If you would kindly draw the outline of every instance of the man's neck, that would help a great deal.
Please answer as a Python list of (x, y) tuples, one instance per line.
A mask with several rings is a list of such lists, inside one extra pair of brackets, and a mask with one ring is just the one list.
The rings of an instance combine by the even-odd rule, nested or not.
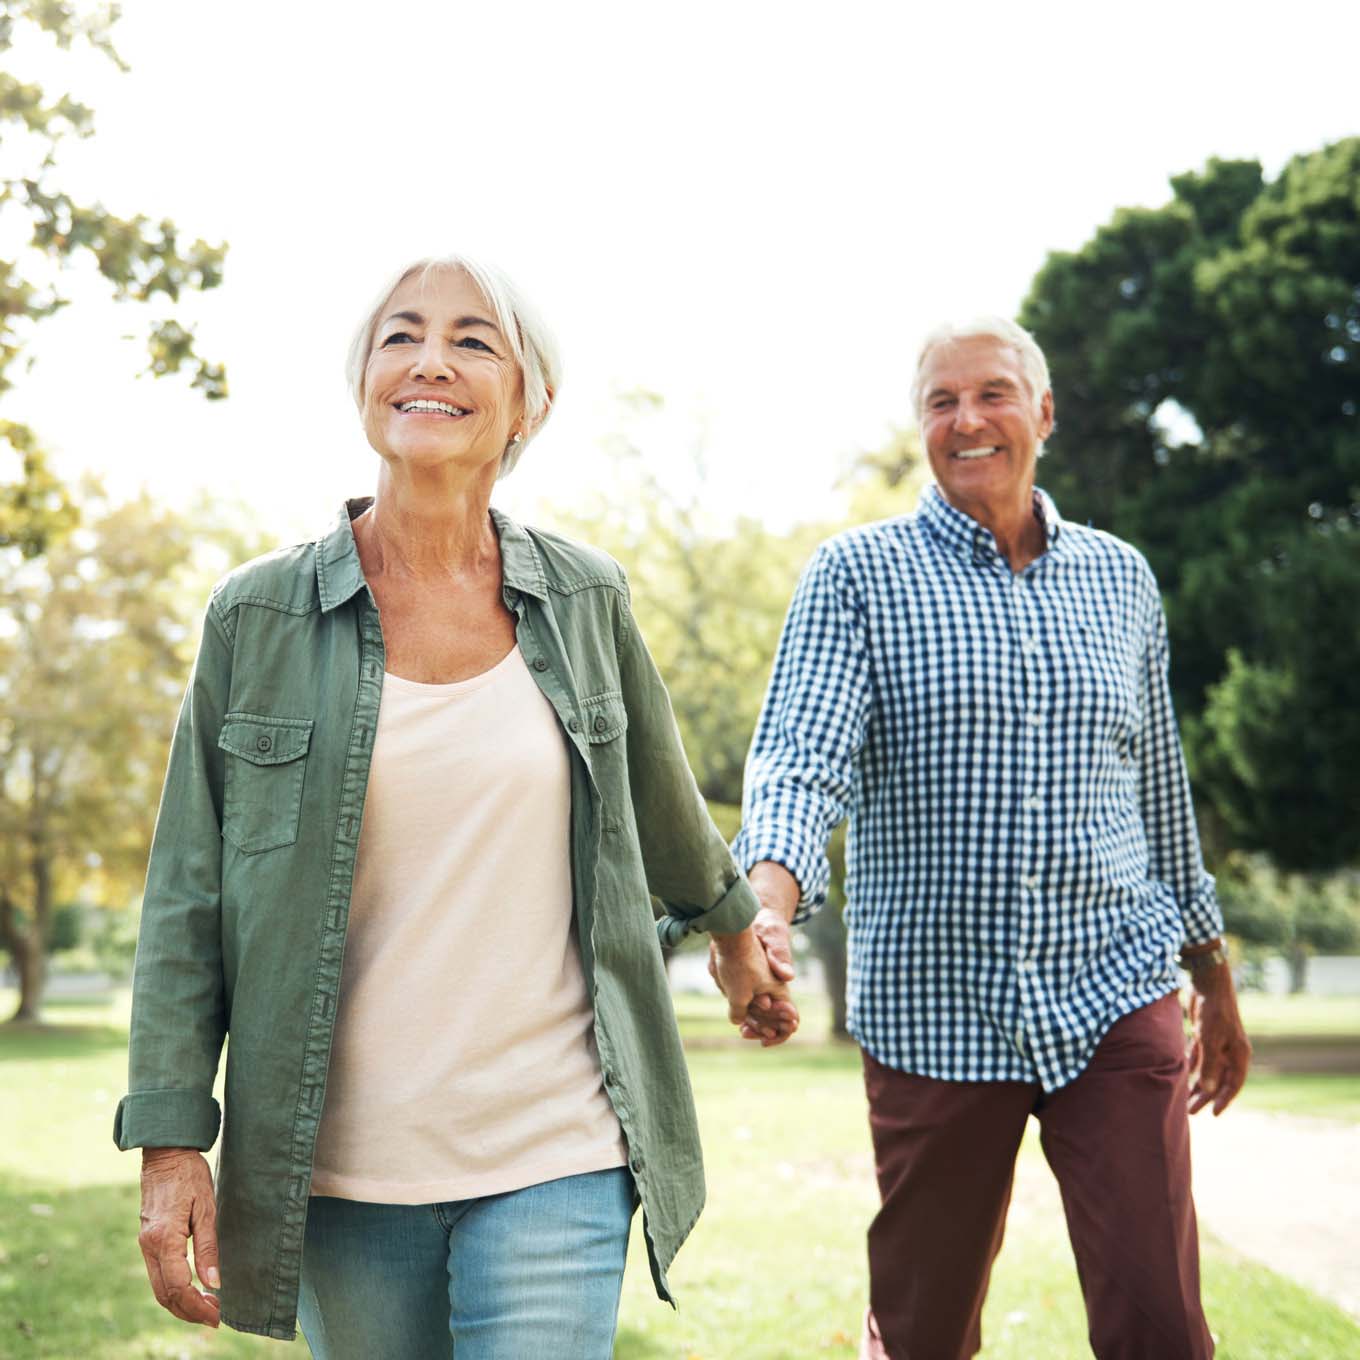
[(1047, 536), (1045, 528), (1035, 511), (1033, 486), (1025, 488), (1023, 499), (999, 504), (971, 501), (964, 503), (955, 502), (945, 495), (946, 500), (988, 530), (993, 536), (998, 550), (1016, 575), (1047, 550)]

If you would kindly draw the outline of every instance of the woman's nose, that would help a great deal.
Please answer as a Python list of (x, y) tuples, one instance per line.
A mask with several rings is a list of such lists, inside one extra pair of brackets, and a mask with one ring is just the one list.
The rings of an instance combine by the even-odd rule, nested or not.
[(441, 337), (428, 337), (418, 347), (412, 359), (411, 377), (427, 381), (451, 381), (455, 375)]

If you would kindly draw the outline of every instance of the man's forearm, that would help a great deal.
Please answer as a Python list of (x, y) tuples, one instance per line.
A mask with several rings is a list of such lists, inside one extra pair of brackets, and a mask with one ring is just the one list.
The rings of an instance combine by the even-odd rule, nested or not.
[(775, 861), (763, 860), (752, 866), (747, 875), (748, 880), (764, 908), (774, 911), (788, 921), (792, 921), (802, 894), (799, 883), (785, 866)]

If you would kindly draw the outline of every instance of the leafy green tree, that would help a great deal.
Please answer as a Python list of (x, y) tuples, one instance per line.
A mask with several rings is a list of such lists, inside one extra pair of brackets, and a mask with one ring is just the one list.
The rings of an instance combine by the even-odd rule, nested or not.
[(73, 899), (121, 907), (135, 894), (143, 875), (174, 718), (197, 637), (206, 577), (256, 547), (235, 532), (157, 507), (146, 498), (113, 507), (92, 491), (80, 503), (85, 523), (36, 558), (0, 557), (0, 944), (9, 951), (21, 983), (17, 1020), (38, 1018), (56, 902)]
[(1308, 963), (1314, 953), (1340, 953), (1360, 947), (1360, 886), (1352, 874), (1338, 874), (1329, 876), (1282, 873), (1260, 856), (1229, 855), (1219, 874), (1219, 888), (1228, 932), (1249, 943), (1263, 945), (1282, 953), (1289, 963), (1291, 992), (1306, 991)]
[[(178, 302), (183, 291), (212, 289), (221, 282), (225, 246), (184, 239), (172, 220), (139, 214), (126, 218), (67, 192), (60, 184), (60, 150), (66, 141), (94, 135), (94, 111), (66, 93), (53, 97), (36, 84), (23, 82), (7, 60), (0, 72), (0, 125), (10, 170), (0, 181), (0, 220), (26, 234), (27, 243), (12, 259), (0, 260), (0, 398), (13, 386), (15, 369), (36, 326), (70, 303), (60, 279), (65, 268), (79, 261), (91, 261), (117, 300), (142, 303), (161, 312), (147, 324), (148, 371), (156, 375), (187, 372), (192, 386), (214, 400), (228, 393), (224, 368), (198, 355), (192, 328), (164, 311)], [(0, 548), (14, 546), (30, 557), (41, 553), (54, 536), (71, 529), (75, 519), (69, 493), (53, 475), (35, 431), (21, 423), (0, 418), (0, 449), (7, 449), (12, 463), (0, 476)], [(126, 71), (110, 36), (118, 15), (117, 5), (87, 6), (72, 0), (0, 0), (0, 53), (9, 57), (19, 34), (44, 34), (62, 50), (86, 44)]]
[(1176, 694), (1195, 783), (1226, 843), (1267, 852), (1288, 868), (1324, 873), (1360, 854), (1360, 734), (1356, 726), (1355, 618), (1360, 608), (1360, 421), (1360, 137), (1295, 158), (1269, 183), (1254, 161), (1215, 162), (1170, 181), (1174, 197), (1160, 209), (1121, 209), (1080, 251), (1052, 254), (1036, 278), (1020, 316), (1044, 346), (1052, 371), (1058, 420), (1041, 473), (1065, 514), (1129, 538), (1146, 552), (1165, 591)]
[[(848, 516), (801, 524), (782, 534), (771, 532), (756, 516), (726, 517), (711, 502), (705, 478), (705, 449), (694, 446), (689, 493), (672, 492), (649, 468), (642, 450), (662, 400), (651, 393), (635, 393), (623, 400), (621, 432), (611, 441), (616, 467), (607, 492), (573, 513), (552, 515), (562, 529), (612, 552), (629, 571), (634, 612), (668, 690), (691, 765), (721, 829), (734, 835), (739, 821), (743, 769), (787, 608), (800, 573), (818, 542), (843, 527), (906, 511), (914, 505), (924, 473), (915, 436), (896, 431), (882, 447), (864, 455), (847, 471)], [(808, 928), (806, 937), (822, 963), (832, 1003), (834, 1033), (845, 1034), (845, 972), (843, 835), (832, 841), (833, 882), (828, 904)]]

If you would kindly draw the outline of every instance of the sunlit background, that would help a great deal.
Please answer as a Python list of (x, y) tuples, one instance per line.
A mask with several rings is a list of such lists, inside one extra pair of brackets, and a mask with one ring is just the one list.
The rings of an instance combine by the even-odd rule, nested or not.
[(499, 498), (509, 510), (542, 516), (608, 476), (599, 441), (618, 425), (616, 393), (642, 388), (666, 398), (665, 417), (649, 423), (645, 453), (661, 477), (689, 478), (695, 442), (704, 444), (713, 509), (739, 505), (782, 525), (821, 513), (846, 462), (909, 420), (907, 382), (918, 339), (940, 317), (1016, 309), (1048, 251), (1078, 248), (1118, 205), (1165, 203), (1169, 177), (1215, 156), (1257, 158), (1272, 177), (1289, 157), (1356, 131), (1355, 84), (1346, 76), (1360, 25), (1332, 4), (948, 5), (713, 3), (456, 4), (412, 0), (402, 5), (128, 0), (115, 37), (130, 74), (89, 52), (56, 53), (29, 39), (14, 59), (52, 93), (69, 87), (96, 110), (97, 136), (63, 151), (63, 186), (120, 212), (172, 216), (185, 236), (231, 243), (222, 288), (186, 298), (177, 314), (198, 322), (201, 351), (226, 363), (232, 396), (220, 404), (136, 375), (146, 362), (134, 308), (113, 306), (99, 280), (65, 282), (77, 304), (34, 331), (31, 369), (6, 404), (40, 431), (63, 475), (94, 469), (117, 495), (144, 485), (174, 504), (199, 487), (250, 502), (260, 524), (286, 537), (312, 537), (343, 497), (368, 491), (375, 473), (340, 377), (346, 341), (358, 315), (392, 268), (413, 255), (465, 248), (498, 260), (525, 284), (562, 336), (568, 375), (550, 425)]

